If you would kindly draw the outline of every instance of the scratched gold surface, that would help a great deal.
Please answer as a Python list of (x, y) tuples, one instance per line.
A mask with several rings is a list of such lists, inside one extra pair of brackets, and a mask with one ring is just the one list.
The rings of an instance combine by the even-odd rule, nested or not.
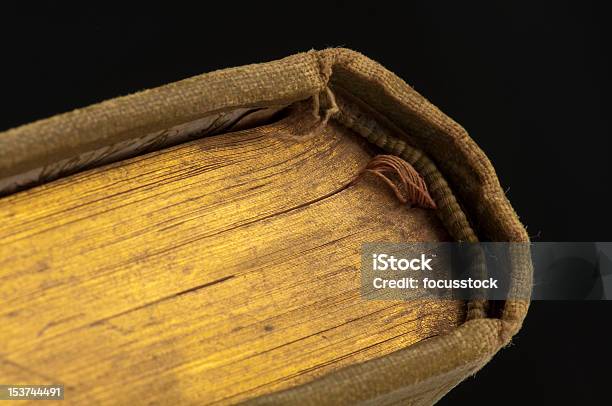
[(65, 403), (90, 404), (197, 403), (229, 404), (303, 383), (341, 367), (381, 356), (454, 328), (464, 316), (460, 303), (406, 303), (363, 301), (359, 294), (359, 249), (362, 242), (385, 241), (436, 240), (447, 238), (432, 211), (402, 207), (385, 187), (368, 178), (350, 183), (374, 152), (350, 131), (331, 123), (315, 137), (298, 141), (289, 138), (291, 127), (281, 122), (261, 128), (207, 138), (68, 177), (0, 200), (0, 384), (65, 384)]

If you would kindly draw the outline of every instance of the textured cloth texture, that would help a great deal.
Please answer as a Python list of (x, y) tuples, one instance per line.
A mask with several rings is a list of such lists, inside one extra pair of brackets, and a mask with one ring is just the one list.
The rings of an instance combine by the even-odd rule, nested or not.
[[(284, 106), (300, 100), (314, 99), (319, 106), (319, 100), (336, 93), (338, 111), (333, 110), (324, 118), (337, 120), (369, 139), (373, 126), (381, 125), (372, 142), (391, 153), (398, 155), (413, 165), (426, 181), (440, 211), (440, 216), (455, 239), (469, 241), (528, 241), (528, 236), (502, 190), (491, 163), (462, 127), (444, 114), (399, 78), (377, 63), (356, 52), (345, 49), (329, 49), (298, 54), (278, 61), (223, 70), (202, 75), (165, 86), (112, 100), (0, 133), (0, 173), (6, 176), (82, 152), (197, 119), (209, 113), (244, 107)], [(465, 378), (479, 370), (519, 330), (528, 308), (528, 301), (491, 302), (470, 302), (468, 321), (449, 334), (432, 338), (381, 358), (333, 372), (305, 385), (252, 400), (252, 404), (292, 404), (311, 405), (334, 404), (432, 404)], [(513, 282), (522, 287), (531, 284), (531, 265), (527, 252), (516, 252)], [(360, 104), (374, 118), (373, 125), (355, 117), (362, 113), (352, 109)]]

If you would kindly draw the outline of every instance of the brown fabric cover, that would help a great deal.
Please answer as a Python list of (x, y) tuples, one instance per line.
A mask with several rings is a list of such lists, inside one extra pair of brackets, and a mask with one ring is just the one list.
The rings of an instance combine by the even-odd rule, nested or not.
[[(223, 70), (202, 75), (158, 88), (119, 98), (20, 127), (0, 134), (0, 174), (8, 176), (89, 150), (197, 119), (209, 113), (251, 106), (277, 106), (324, 95), (329, 88), (347, 92), (367, 105), (400, 131), (397, 136), (424, 153), (437, 167), (448, 182), (480, 240), (509, 241), (528, 241), (528, 236), (501, 189), (492, 165), (462, 127), (449, 118), (400, 79), (377, 63), (356, 52), (345, 49), (329, 49), (298, 54), (278, 61)], [(382, 358), (343, 369), (305, 385), (253, 400), (252, 404), (301, 404), (310, 405), (333, 404), (432, 404), (468, 376), (480, 369), (520, 328), (528, 307), (526, 301), (508, 301), (492, 305), (488, 314), (469, 320), (448, 335), (435, 337)], [(530, 284), (530, 264), (525, 252), (518, 252), (513, 280), (520, 285)]]

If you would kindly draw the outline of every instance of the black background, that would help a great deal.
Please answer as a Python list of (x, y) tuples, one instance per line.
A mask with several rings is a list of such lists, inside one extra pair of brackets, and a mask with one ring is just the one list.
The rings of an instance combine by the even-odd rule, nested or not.
[[(378, 61), (404, 79), (466, 129), (493, 161), (504, 190), (535, 241), (610, 241), (611, 237), (610, 194), (611, 78), (609, 29), (607, 9), (584, 2), (518, 3), (427, 2), (400, 6), (380, 2), (270, 3), (227, 1), (196, 9), (173, 3), (171, 8), (159, 7), (150, 2), (136, 10), (96, 7), (61, 11), (54, 6), (32, 5), (26, 10), (0, 10), (1, 130), (110, 98), (221, 68), (277, 59), (301, 51), (339, 45), (355, 49)], [(484, 369), (452, 391), (440, 404), (478, 404), (535, 403), (558, 404), (611, 404), (609, 370), (612, 365), (611, 302), (534, 302), (523, 327), (511, 347), (502, 351)]]

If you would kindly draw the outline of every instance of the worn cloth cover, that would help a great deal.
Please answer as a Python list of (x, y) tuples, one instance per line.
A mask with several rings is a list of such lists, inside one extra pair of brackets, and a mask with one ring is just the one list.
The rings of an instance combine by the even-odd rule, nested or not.
[[(208, 116), (252, 109), (270, 109), (308, 100), (323, 112), (315, 117), (318, 121), (335, 120), (349, 127), (381, 148), (410, 162), (421, 174), (427, 183), (438, 208), (438, 214), (453, 239), (465, 241), (528, 241), (528, 236), (502, 190), (491, 163), (462, 127), (449, 118), (399, 78), (377, 63), (358, 53), (347, 49), (328, 49), (303, 53), (273, 62), (228, 69), (205, 74), (162, 87), (115, 99), (13, 129), (0, 134), (0, 182), (5, 179), (10, 193), (14, 179), (24, 178), (19, 188), (28, 187), (34, 180), (22, 176), (90, 152), (114, 146), (196, 121)], [(480, 369), (505, 345), (520, 328), (528, 308), (528, 301), (518, 300), (490, 303), (474, 300), (468, 304), (467, 321), (448, 334), (431, 338), (386, 356), (333, 372), (307, 384), (251, 400), (253, 404), (294, 404), (311, 405), (334, 404), (432, 404), (460, 382)], [(518, 286), (529, 286), (531, 279), (531, 266), (528, 253), (517, 251), (511, 280)], [(54, 172), (54, 177), (63, 176), (60, 170)], [(50, 180), (41, 176), (37, 182)], [(72, 165), (71, 171), (83, 168)]]

